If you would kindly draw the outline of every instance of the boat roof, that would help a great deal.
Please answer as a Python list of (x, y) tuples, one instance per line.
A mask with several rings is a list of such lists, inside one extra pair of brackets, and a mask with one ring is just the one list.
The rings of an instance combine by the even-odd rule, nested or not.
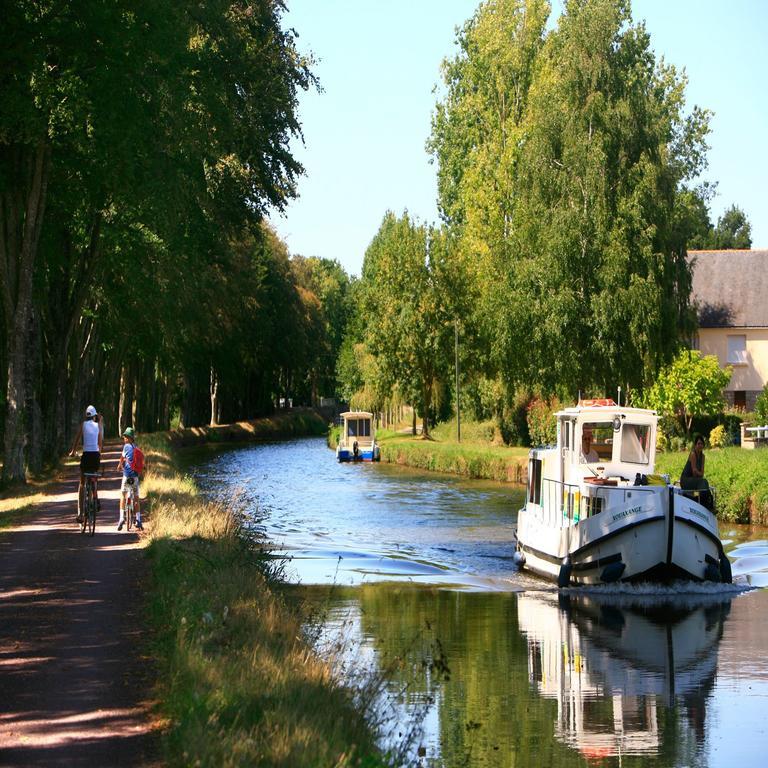
[(655, 410), (623, 406), (619, 406), (611, 399), (587, 399), (579, 401), (577, 405), (560, 410), (554, 415), (559, 416), (574, 416), (585, 415), (610, 418), (614, 415), (619, 414), (633, 415), (651, 417), (655, 418), (658, 414)]
[(350, 418), (358, 418), (363, 417), (372, 418), (373, 414), (369, 412), (357, 411), (350, 411), (339, 414), (345, 419)]

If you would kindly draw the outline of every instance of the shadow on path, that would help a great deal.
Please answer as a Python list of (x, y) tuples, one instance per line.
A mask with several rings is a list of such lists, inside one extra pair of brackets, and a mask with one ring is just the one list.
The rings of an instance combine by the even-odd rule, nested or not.
[(154, 674), (150, 659), (145, 656), (142, 612), (145, 562), (138, 532), (117, 532), (119, 483), (116, 470), (119, 447), (105, 446), (104, 476), (99, 485), (101, 507), (94, 538), (80, 533), (75, 521), (78, 466), (68, 467), (56, 489), (19, 526), (0, 532), (0, 764), (16, 766), (120, 766), (157, 764), (157, 734), (152, 728), (150, 695)]

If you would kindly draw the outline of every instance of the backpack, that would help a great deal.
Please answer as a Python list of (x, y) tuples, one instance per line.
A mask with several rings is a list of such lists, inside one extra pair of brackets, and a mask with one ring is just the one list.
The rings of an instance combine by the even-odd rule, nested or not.
[(133, 459), (131, 464), (131, 468), (137, 475), (141, 475), (143, 471), (144, 467), (144, 455), (142, 451), (138, 446), (134, 445), (133, 455)]

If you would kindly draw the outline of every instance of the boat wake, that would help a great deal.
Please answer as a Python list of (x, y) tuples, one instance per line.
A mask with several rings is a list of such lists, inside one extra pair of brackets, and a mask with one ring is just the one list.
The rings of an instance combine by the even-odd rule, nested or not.
[(584, 586), (565, 588), (559, 591), (561, 595), (585, 596), (616, 604), (641, 604), (649, 606), (673, 603), (679, 607), (692, 608), (709, 603), (727, 601), (739, 594), (751, 591), (756, 588), (745, 582), (723, 583), (683, 581), (677, 581), (669, 584), (647, 583), (619, 583), (607, 585)]

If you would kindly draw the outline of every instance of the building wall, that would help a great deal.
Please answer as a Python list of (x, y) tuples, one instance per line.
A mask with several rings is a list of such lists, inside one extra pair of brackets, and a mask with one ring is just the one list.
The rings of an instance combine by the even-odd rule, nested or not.
[[(716, 355), (721, 366), (731, 365), (733, 369), (731, 380), (724, 391), (729, 404), (734, 405), (734, 393), (741, 392), (746, 393), (746, 410), (753, 409), (755, 399), (768, 382), (768, 328), (700, 328), (698, 334), (698, 347), (703, 355)], [(746, 336), (746, 361), (742, 363), (735, 363), (728, 360), (728, 336), (741, 335)]]

